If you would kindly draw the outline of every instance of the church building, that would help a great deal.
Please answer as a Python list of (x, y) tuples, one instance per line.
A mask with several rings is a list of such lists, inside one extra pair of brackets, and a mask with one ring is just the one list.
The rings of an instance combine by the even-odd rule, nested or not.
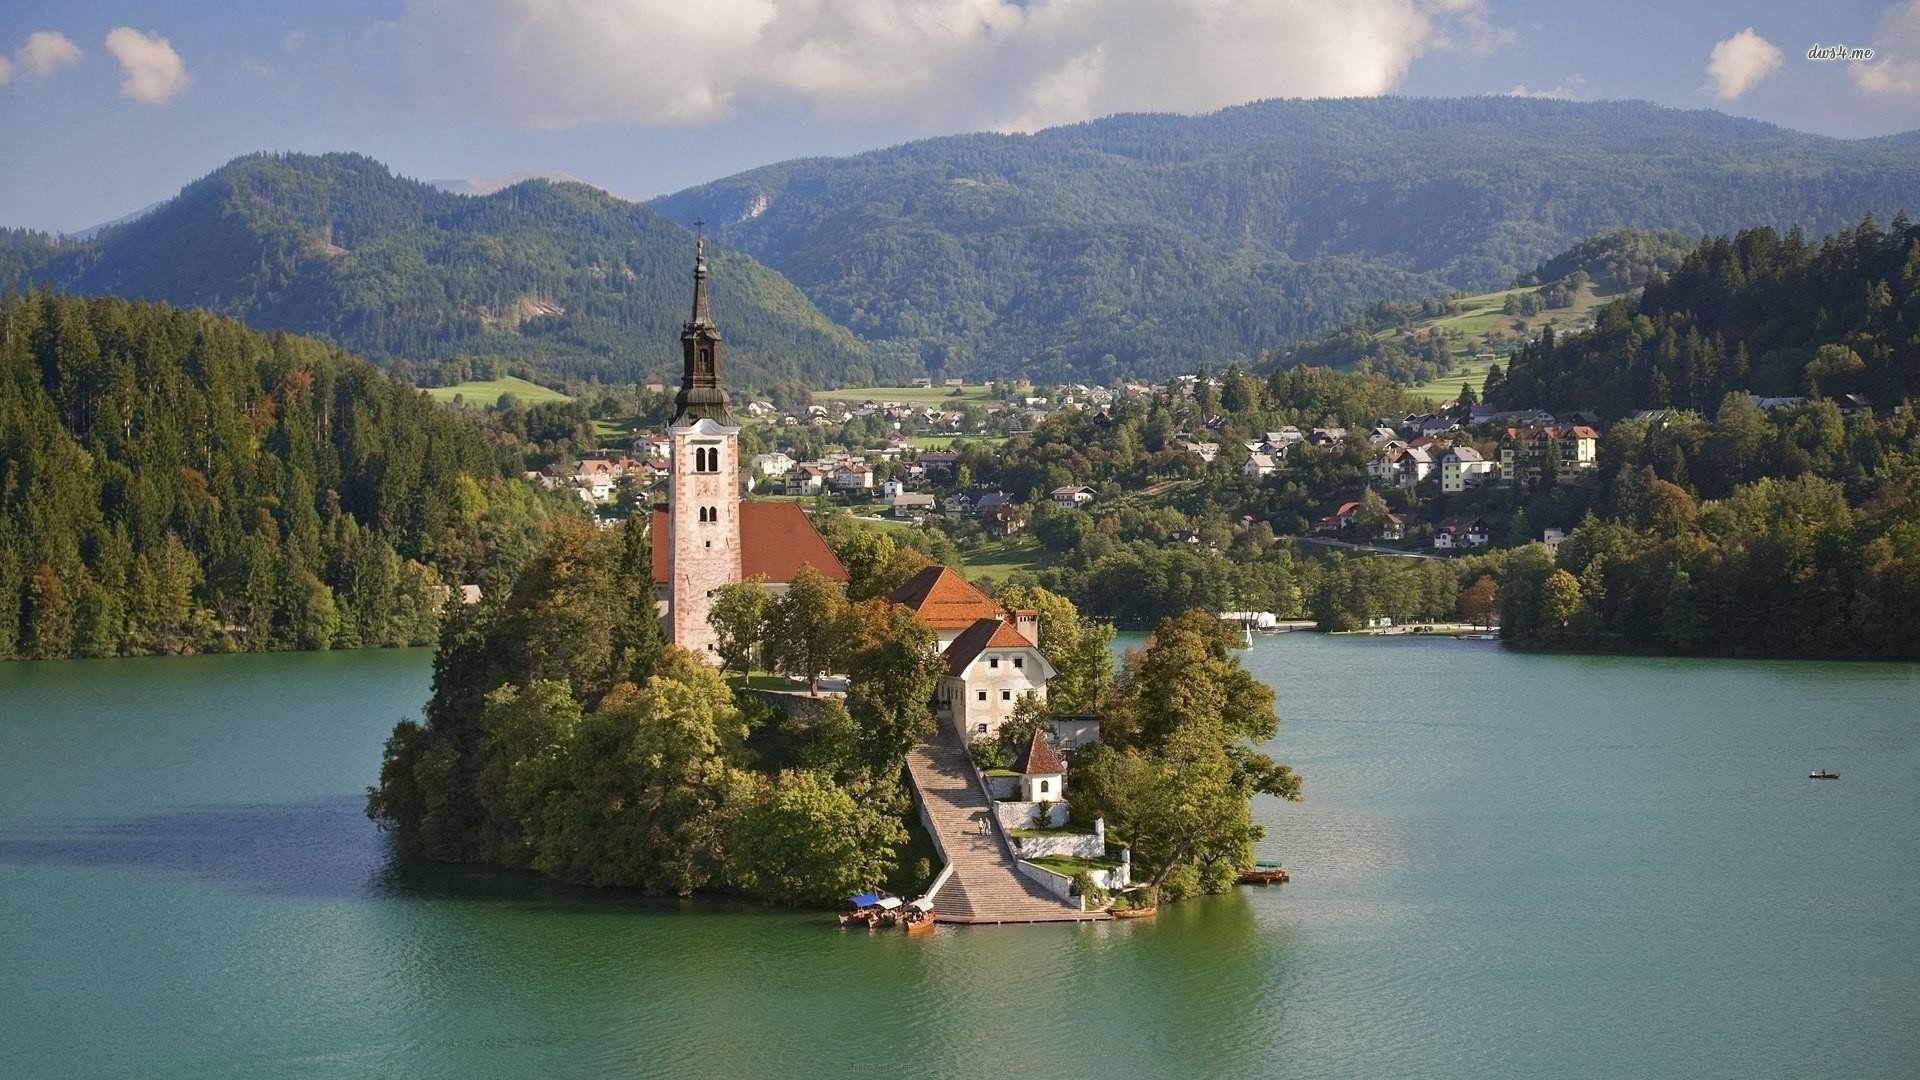
[(697, 242), (692, 313), (682, 332), (683, 376), (667, 431), (669, 446), (669, 497), (666, 505), (652, 507), (650, 536), (653, 572), (667, 640), (717, 665), (716, 638), (709, 620), (714, 589), (758, 576), (764, 580), (768, 593), (777, 597), (786, 590), (802, 566), (810, 565), (829, 579), (845, 582), (849, 575), (798, 503), (742, 501), (738, 421), (733, 417), (720, 372), (722, 338), (710, 308), (703, 240)]

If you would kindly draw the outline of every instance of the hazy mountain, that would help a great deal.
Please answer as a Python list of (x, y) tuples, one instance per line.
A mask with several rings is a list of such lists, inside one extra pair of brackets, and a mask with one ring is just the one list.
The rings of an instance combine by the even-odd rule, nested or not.
[(544, 180), (556, 183), (587, 183), (562, 171), (524, 170), (495, 176), (428, 180), (430, 185), (452, 194), (475, 196), (490, 195), (505, 188), (530, 180)]
[[(628, 380), (678, 370), (678, 332), (690, 304), (693, 235), (652, 210), (581, 184), (528, 180), (481, 197), (458, 196), (393, 174), (379, 162), (354, 154), (242, 157), (213, 172), (148, 214), (81, 243), (16, 232), (0, 236), (0, 289), (23, 278), (79, 292), (161, 300), (242, 317), (253, 327), (323, 334), (377, 359), (422, 361), (462, 353), (528, 360), (548, 371)], [(741, 385), (796, 378), (816, 383), (874, 375), (866, 346), (826, 318), (781, 275), (734, 251), (713, 252), (714, 304), (729, 344), (729, 375)]]
[(719, 236), (783, 272), (833, 318), (875, 341), (895, 340), (982, 370), (1098, 370), (1101, 356), (1166, 369), (1251, 354), (1331, 324), (1366, 302), (1418, 295), (1440, 283), (1471, 291), (1498, 288), (1584, 237), (1626, 227), (1699, 235), (1757, 225), (1802, 225), (1814, 236), (1853, 222), (1868, 210), (1889, 214), (1920, 194), (1920, 142), (1911, 137), (1843, 142), (1705, 111), (1679, 111), (1636, 102), (1588, 103), (1489, 97), (1457, 100), (1367, 99), (1261, 102), (1204, 116), (1124, 115), (1028, 135), (979, 134), (932, 139), (860, 155), (779, 163), (680, 192), (653, 204), (678, 221), (704, 217)]

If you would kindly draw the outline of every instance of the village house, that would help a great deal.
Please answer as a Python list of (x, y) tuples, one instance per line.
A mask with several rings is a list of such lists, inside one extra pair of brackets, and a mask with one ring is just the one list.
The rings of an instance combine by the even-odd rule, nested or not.
[(769, 477), (783, 477), (797, 464), (790, 456), (783, 452), (776, 452), (757, 454), (751, 461), (752, 468), (755, 473)]
[(936, 499), (932, 494), (907, 492), (903, 491), (895, 495), (890, 501), (892, 516), (899, 519), (916, 520), (923, 518), (936, 509)]
[(829, 470), (814, 465), (802, 464), (791, 468), (784, 476), (784, 493), (791, 496), (809, 496), (818, 494), (823, 490)]
[(1559, 476), (1569, 478), (1597, 467), (1597, 431), (1584, 425), (1508, 428), (1500, 448), (1500, 482), (1503, 487), (1535, 484), (1540, 480), (1546, 459), (1552, 454)]
[(1440, 460), (1441, 470), (1441, 488), (1444, 493), (1459, 493), (1482, 483), (1492, 475), (1495, 465), (1470, 446), (1456, 445), (1445, 452)]
[[(943, 652), (947, 667), (936, 697), (936, 714), (969, 740), (991, 739), (1012, 715), (1021, 699), (1030, 695), (1044, 702), (1048, 682), (1056, 672), (1034, 642), (1018, 629), (1014, 621), (998, 616), (980, 619), (959, 634)], [(1037, 619), (1032, 619), (1033, 631), (1037, 637)]]
[(1279, 460), (1272, 454), (1257, 452), (1249, 454), (1241, 470), (1244, 476), (1256, 479), (1263, 479), (1274, 474), (1280, 467)]
[(1455, 516), (1444, 519), (1436, 526), (1433, 543), (1435, 550), (1455, 550), (1484, 547), (1490, 540), (1489, 526), (1483, 518)]
[(1203, 462), (1212, 463), (1218, 456), (1220, 449), (1220, 444), (1216, 442), (1202, 442), (1184, 441), (1180, 443), (1182, 449), (1199, 457)]
[(863, 492), (872, 490), (874, 480), (874, 471), (869, 465), (857, 462), (848, 462), (840, 465), (830, 474), (829, 483), (836, 491), (849, 492)]
[(1063, 486), (1052, 491), (1051, 497), (1056, 504), (1065, 509), (1074, 509), (1094, 500), (1095, 494), (1092, 488), (1084, 486)]

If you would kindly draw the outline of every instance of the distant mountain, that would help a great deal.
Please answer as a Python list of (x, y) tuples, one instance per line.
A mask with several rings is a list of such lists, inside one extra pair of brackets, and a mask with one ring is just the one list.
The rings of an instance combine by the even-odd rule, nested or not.
[(1170, 370), (1256, 354), (1333, 325), (1371, 301), (1500, 288), (1581, 238), (1628, 227), (1694, 237), (1757, 225), (1804, 226), (1814, 236), (1857, 221), (1869, 209), (1887, 215), (1920, 195), (1920, 142), (1910, 136), (1844, 142), (1705, 111), (1678, 111), (1636, 102), (1591, 103), (1491, 97), (1447, 100), (1389, 98), (1261, 102), (1204, 116), (1126, 115), (1024, 135), (979, 134), (933, 139), (851, 157), (784, 162), (683, 191), (652, 204), (678, 221), (704, 217), (719, 236), (784, 273), (833, 318), (875, 342), (891, 342), (971, 372), (1100, 373), (1109, 354), (1122, 367)]
[(556, 183), (587, 183), (578, 178), (559, 171), (526, 170), (495, 176), (428, 180), (428, 184), (452, 194), (476, 196), (490, 195), (505, 188), (530, 180), (544, 180)]
[[(395, 174), (361, 154), (241, 157), (193, 184), (152, 212), (79, 243), (22, 232), (0, 233), (0, 290), (35, 281), (82, 293), (160, 300), (241, 317), (256, 328), (324, 335), (379, 360), (425, 361), (459, 354), (504, 356), (554, 373), (624, 380), (663, 376), (679, 367), (678, 334), (690, 302), (693, 235), (654, 211), (581, 184), (528, 180), (483, 197), (458, 196)], [(901, 366), (875, 368), (865, 344), (821, 314), (790, 282), (744, 255), (720, 249), (713, 254), (714, 303), (729, 345), (727, 374), (738, 385), (764, 387), (782, 380), (823, 383), (903, 377)]]
[(87, 227), (65, 235), (69, 240), (91, 240), (104, 230), (137, 220), (164, 204), (163, 200), (151, 203), (139, 209), (102, 223)]

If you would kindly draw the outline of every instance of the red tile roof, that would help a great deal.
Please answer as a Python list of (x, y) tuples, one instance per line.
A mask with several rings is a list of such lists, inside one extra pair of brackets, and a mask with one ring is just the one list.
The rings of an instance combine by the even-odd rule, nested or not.
[(944, 653), (949, 677), (961, 677), (968, 666), (987, 648), (1033, 648), (1034, 644), (1018, 631), (1011, 622), (997, 616), (977, 620), (959, 635)]
[(1016, 770), (1023, 775), (1062, 775), (1067, 771), (1064, 762), (1051, 746), (1041, 730), (1036, 729), (1020, 761), (1016, 763)]
[[(791, 583), (802, 565), (811, 565), (829, 580), (848, 581), (849, 575), (799, 504), (783, 502), (743, 502), (739, 505), (743, 577), (763, 576), (768, 583)], [(653, 575), (656, 584), (667, 584), (667, 511), (665, 506), (653, 506), (650, 538)]]
[(1003, 616), (1000, 607), (952, 569), (941, 565), (929, 565), (888, 596), (889, 601), (908, 607), (921, 622), (937, 630), (969, 628), (982, 619), (998, 620)]

